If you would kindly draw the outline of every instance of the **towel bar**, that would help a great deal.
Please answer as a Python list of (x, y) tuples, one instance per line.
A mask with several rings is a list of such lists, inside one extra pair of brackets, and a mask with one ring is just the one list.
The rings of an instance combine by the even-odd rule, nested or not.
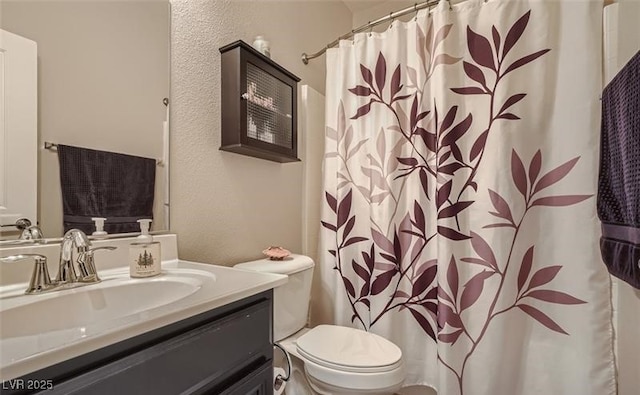
[[(57, 152), (57, 150), (58, 144), (50, 142), (45, 141), (44, 144), (44, 149), (46, 149), (52, 151)], [(165, 165), (164, 160), (160, 159), (156, 159), (156, 165), (161, 167)]]

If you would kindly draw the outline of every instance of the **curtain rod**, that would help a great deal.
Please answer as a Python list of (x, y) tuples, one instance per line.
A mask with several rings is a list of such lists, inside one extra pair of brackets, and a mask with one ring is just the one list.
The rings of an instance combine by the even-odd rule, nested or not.
[[(421, 3), (416, 3), (412, 6), (393, 12), (386, 16), (373, 21), (371, 21), (339, 37), (324, 48), (317, 52), (312, 54), (303, 53), (301, 57), (302, 61), (305, 65), (309, 63), (309, 60), (316, 58), (322, 55), (329, 49), (339, 44), (340, 40), (351, 38), (356, 34), (367, 30), (390, 20), (418, 11), (425, 8), (429, 8), (438, 4), (441, 0), (428, 0)], [(451, 8), (450, 0), (444, 0), (449, 2), (449, 7)]]

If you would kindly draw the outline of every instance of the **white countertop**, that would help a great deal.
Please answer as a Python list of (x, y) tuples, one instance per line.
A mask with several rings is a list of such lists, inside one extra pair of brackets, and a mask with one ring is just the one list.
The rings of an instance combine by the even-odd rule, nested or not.
[[(226, 267), (192, 262), (174, 259), (170, 261), (163, 261), (163, 275), (146, 279), (128, 280), (142, 282), (182, 273), (197, 272), (201, 274), (209, 273), (215, 281), (203, 281), (197, 291), (170, 303), (106, 321), (89, 322), (85, 325), (43, 333), (28, 333), (23, 336), (5, 337), (0, 332), (0, 380), (12, 379), (150, 331), (259, 293), (286, 283), (287, 277), (283, 275), (261, 273)], [(22, 296), (20, 299), (29, 303), (40, 298), (52, 298), (94, 287), (99, 287), (111, 280), (128, 278), (128, 266), (99, 271), (103, 283), (81, 288), (60, 291), (39, 295)], [(21, 295), (27, 283), (3, 285), (1, 312), (15, 307), (11, 303), (12, 294)], [(37, 320), (50, 320), (55, 318), (56, 312), (52, 311), (41, 317), (23, 317), (36, 325)]]

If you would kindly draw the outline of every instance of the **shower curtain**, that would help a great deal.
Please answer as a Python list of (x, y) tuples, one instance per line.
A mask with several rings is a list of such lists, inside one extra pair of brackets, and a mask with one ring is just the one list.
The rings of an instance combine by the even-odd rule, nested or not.
[(609, 278), (599, 259), (598, 243), (599, 231), (595, 212), (601, 72), (602, 1), (583, 1), (471, 0), (452, 6), (444, 0), (434, 10), (420, 12), (408, 22), (395, 22), (383, 33), (363, 33), (327, 52), (326, 124), (322, 226), (320, 249), (321, 294), (328, 298), (335, 322), (381, 334), (401, 347), (407, 368), (406, 384), (430, 385), (444, 395), (615, 394)]

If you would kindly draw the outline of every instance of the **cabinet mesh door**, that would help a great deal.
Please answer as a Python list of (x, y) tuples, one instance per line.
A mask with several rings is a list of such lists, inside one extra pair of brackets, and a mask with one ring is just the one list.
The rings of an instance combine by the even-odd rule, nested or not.
[(247, 137), (291, 149), (292, 145), (292, 88), (278, 79), (270, 75), (248, 61), (247, 66), (247, 84), (246, 88), (247, 112)]

